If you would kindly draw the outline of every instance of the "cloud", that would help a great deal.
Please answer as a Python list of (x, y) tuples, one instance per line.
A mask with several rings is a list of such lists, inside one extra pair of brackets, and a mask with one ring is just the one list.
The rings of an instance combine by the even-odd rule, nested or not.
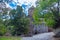
[(19, 3), (21, 4), (21, 5), (25, 3), (26, 4), (30, 4), (31, 2), (31, 5), (35, 6), (35, 2), (38, 0), (12, 0)]
[(28, 10), (33, 4), (34, 8), (36, 6), (35, 2), (38, 0), (32, 0), (34, 1), (30, 0), (12, 0), (14, 1), (10, 2), (8, 6), (10, 6), (10, 8), (16, 8), (16, 5), (19, 5), (23, 7), (24, 11), (26, 14), (27, 16), (28, 14)]

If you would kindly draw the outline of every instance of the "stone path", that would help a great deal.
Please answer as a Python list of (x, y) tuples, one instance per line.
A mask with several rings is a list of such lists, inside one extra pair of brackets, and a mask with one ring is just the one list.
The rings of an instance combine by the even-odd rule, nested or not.
[(55, 40), (53, 39), (54, 33), (52, 32), (48, 32), (50, 33), (44, 33), (32, 36), (33, 37), (23, 37), (22, 40)]

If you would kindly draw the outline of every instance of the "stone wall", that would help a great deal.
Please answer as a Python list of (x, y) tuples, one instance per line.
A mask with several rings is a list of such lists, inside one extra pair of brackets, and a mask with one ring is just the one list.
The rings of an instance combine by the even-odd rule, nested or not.
[(39, 25), (34, 25), (34, 30), (33, 28), (34, 34), (37, 30), (37, 33), (43, 33), (48, 32), (48, 27), (45, 25), (41, 24)]

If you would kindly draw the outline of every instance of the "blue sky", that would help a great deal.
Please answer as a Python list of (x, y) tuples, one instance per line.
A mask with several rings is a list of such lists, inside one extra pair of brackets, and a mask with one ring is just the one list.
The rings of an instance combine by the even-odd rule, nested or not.
[(35, 2), (38, 0), (32, 0), (34, 1), (30, 0), (13, 0), (12, 2), (8, 2), (10, 3), (6, 5), (13, 9), (16, 8), (17, 5), (19, 5), (23, 7), (24, 11), (26, 14), (27, 16), (28, 14), (28, 9), (33, 5), (35, 8), (36, 6)]

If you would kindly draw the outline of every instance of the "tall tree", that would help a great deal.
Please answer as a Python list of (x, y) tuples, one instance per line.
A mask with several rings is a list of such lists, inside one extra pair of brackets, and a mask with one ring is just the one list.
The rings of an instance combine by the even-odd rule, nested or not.
[[(39, 0), (36, 8), (34, 12), (34, 15), (33, 16), (36, 21), (39, 22), (38, 20), (40, 20), (40, 18), (44, 18), (44, 19), (46, 22), (48, 26), (54, 26), (55, 25), (56, 26), (59, 22), (60, 18), (59, 13), (59, 0)], [(54, 5), (56, 5), (57, 4), (56, 8)], [(37, 16), (38, 17), (36, 17), (36, 16)], [(36, 19), (37, 18), (37, 21)]]
[(17, 9), (15, 10), (13, 9), (10, 13), (11, 20), (10, 18), (11, 22), (11, 25), (14, 26), (12, 30), (12, 34), (15, 35), (16, 34), (17, 35), (26, 34), (28, 31), (28, 24), (29, 26), (28, 22), (29, 24), (29, 20), (26, 16), (24, 12), (23, 14), (23, 10), (21, 6), (17, 6)]

